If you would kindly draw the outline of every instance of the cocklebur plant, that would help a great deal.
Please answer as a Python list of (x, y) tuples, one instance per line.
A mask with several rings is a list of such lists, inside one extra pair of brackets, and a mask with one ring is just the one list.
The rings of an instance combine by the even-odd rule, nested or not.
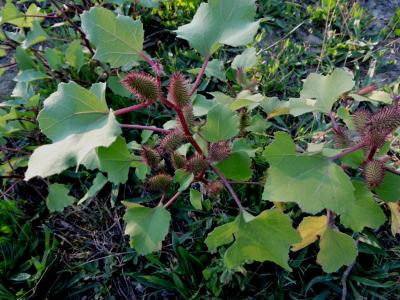
[[(352, 73), (344, 69), (336, 69), (326, 75), (312, 73), (305, 80), (300, 96), (286, 101), (257, 94), (256, 84), (246, 78), (246, 73), (257, 59), (255, 48), (248, 48), (234, 59), (231, 67), (236, 70), (238, 85), (246, 89), (237, 94), (226, 95), (218, 91), (199, 90), (204, 76), (211, 72), (210, 66), (222, 46), (243, 47), (251, 44), (261, 21), (255, 21), (256, 6), (254, 0), (212, 0), (200, 6), (191, 22), (178, 28), (175, 32), (178, 38), (186, 40), (204, 59), (196, 78), (191, 80), (183, 69), (173, 74), (165, 74), (162, 63), (148, 56), (143, 49), (144, 33), (142, 22), (101, 7), (93, 7), (81, 14), (82, 30), (93, 52), (92, 59), (108, 65), (115, 71), (132, 68), (122, 81), (122, 85), (133, 95), (136, 102), (131, 106), (115, 110), (109, 107), (106, 98), (106, 83), (97, 82), (88, 89), (74, 82), (60, 83), (56, 91), (46, 99), (38, 116), (39, 128), (53, 143), (37, 147), (31, 156), (25, 178), (50, 177), (73, 167), (78, 171), (82, 168), (98, 172), (94, 184), (97, 191), (108, 181), (116, 185), (125, 184), (133, 173), (129, 170), (135, 168), (136, 176), (142, 179), (144, 191), (160, 195), (159, 202), (146, 206), (125, 201), (125, 233), (130, 237), (130, 245), (140, 254), (145, 255), (161, 249), (173, 219), (170, 207), (186, 199), (187, 192), (195, 183), (203, 186), (203, 196), (215, 200), (223, 193), (238, 206), (238, 214), (232, 221), (214, 228), (204, 241), (211, 253), (221, 248), (226, 266), (233, 269), (252, 261), (271, 261), (290, 271), (289, 253), (298, 251), (319, 240), (319, 252), (316, 259), (325, 272), (335, 272), (343, 266), (351, 266), (357, 256), (357, 237), (362, 235), (363, 228), (377, 228), (385, 223), (386, 218), (380, 202), (398, 202), (399, 171), (381, 157), (387, 143), (399, 124), (398, 97), (391, 105), (371, 111), (344, 105), (344, 100), (351, 103), (378, 101), (373, 89), (365, 94), (356, 89)], [(276, 117), (288, 114), (296, 117), (312, 113), (317, 118), (324, 116), (332, 130), (324, 134), (323, 143), (311, 144), (305, 150), (303, 144), (296, 142), (289, 133), (281, 131), (273, 132), (273, 139), (266, 133), (267, 123)], [(169, 112), (171, 117), (163, 128), (142, 124), (120, 124), (116, 118), (141, 110), (161, 107)], [(232, 183), (245, 184), (251, 179), (263, 184), (262, 199), (269, 208), (263, 211), (254, 211), (247, 195), (239, 196)], [(152, 145), (144, 143), (136, 149), (131, 149), (121, 130), (151, 130), (157, 137)], [(55, 211), (61, 211), (73, 202), (63, 188), (51, 201)], [(291, 213), (295, 208), (310, 216), (304, 217), (296, 229), (292, 226)], [(263, 144), (256, 151), (251, 146), (252, 138), (258, 135), (263, 137)], [(148, 63), (152, 71), (146, 72), (137, 67), (141, 61)], [(201, 97), (208, 93), (214, 97), (211, 101)], [(289, 207), (285, 203), (297, 204)]]

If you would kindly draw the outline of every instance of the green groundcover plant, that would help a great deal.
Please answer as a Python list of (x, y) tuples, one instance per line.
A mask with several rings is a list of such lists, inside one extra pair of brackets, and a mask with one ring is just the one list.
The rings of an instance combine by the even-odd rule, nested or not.
[[(3, 9), (1, 23), (14, 25), (22, 29), (17, 33), (4, 31), (3, 38), (17, 43), (16, 60), (19, 70), (13, 95), (19, 102), (5, 101), (1, 129), (3, 146), (18, 131), (34, 126), (27, 118), (36, 118), (41, 132), (48, 140), (41, 135), (28, 161), (16, 161), (25, 168), (24, 180), (28, 181), (38, 177), (47, 179), (49, 192), (45, 202), (50, 212), (62, 212), (70, 205), (83, 205), (95, 197), (109, 181), (115, 186), (126, 184), (132, 175), (140, 181), (144, 192), (156, 195), (158, 199), (154, 204), (125, 201), (125, 234), (129, 236), (130, 246), (143, 256), (161, 250), (174, 215), (170, 209), (181, 198), (187, 197), (195, 210), (201, 210), (205, 199), (216, 201), (223, 192), (237, 205), (237, 211), (228, 222), (212, 229), (204, 239), (209, 251), (221, 255), (227, 268), (235, 269), (254, 261), (259, 262), (270, 261), (290, 271), (289, 255), (319, 241), (319, 251), (315, 260), (326, 273), (336, 272), (343, 266), (351, 267), (358, 254), (358, 245), (365, 240), (362, 233), (365, 228), (377, 229), (388, 220), (386, 212), (392, 212), (392, 230), (394, 235), (400, 230), (396, 221), (400, 191), (400, 171), (394, 165), (400, 116), (399, 98), (395, 87), (392, 94), (376, 90), (375, 86), (357, 88), (351, 70), (338, 68), (326, 75), (311, 73), (305, 78), (299, 97), (286, 100), (260, 95), (251, 71), (260, 62), (256, 50), (252, 45), (262, 20), (256, 20), (256, 4), (254, 0), (210, 0), (200, 5), (190, 23), (180, 26), (175, 30), (176, 38), (187, 42), (202, 58), (202, 67), (194, 70), (177, 70), (173, 72), (142, 49), (146, 37), (141, 20), (129, 17), (107, 5), (89, 7), (75, 15), (81, 22), (80, 28), (62, 9), (59, 15), (46, 15), (33, 3), (24, 14), (9, 0)], [(286, 131), (268, 130), (275, 118), (303, 117), (309, 115), (324, 122), (325, 130), (307, 141), (294, 139), (295, 134)], [(69, 29), (77, 36), (74, 41), (60, 48), (47, 48), (43, 53), (37, 50), (37, 45), (52, 40), (40, 23), (59, 16), (72, 24)], [(217, 90), (204, 92), (204, 76), (226, 80), (223, 68), (228, 62), (218, 58), (218, 51), (237, 48), (241, 53), (228, 60), (238, 92), (228, 95)], [(58, 175), (70, 170), (95, 174), (92, 185), (86, 194), (79, 200), (70, 195), (70, 187), (56, 180)], [(234, 187), (251, 181), (263, 183), (262, 199), (268, 208), (257, 212), (247, 195), (239, 195)], [(42, 103), (34, 88), (37, 81), (49, 80), (48, 68), (62, 81)], [(135, 117), (141, 112), (153, 109), (167, 111), (169, 120), (157, 127), (158, 120)], [(108, 100), (107, 88), (123, 99), (130, 99), (127, 106), (114, 108), (115, 102)], [(141, 132), (141, 143), (127, 138), (126, 132)], [(302, 219), (296, 227), (291, 223), (300, 210)], [(144, 5), (155, 6), (157, 1), (142, 1)], [(106, 70), (106, 81), (98, 70)], [(28, 53), (37, 53), (36, 62)], [(13, 121), (16, 114), (23, 122)], [(99, 78), (91, 85), (93, 75)]]

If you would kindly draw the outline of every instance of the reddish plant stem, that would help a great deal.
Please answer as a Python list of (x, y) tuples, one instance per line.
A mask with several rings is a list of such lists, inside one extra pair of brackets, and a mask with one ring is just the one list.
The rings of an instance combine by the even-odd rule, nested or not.
[(56, 8), (60, 11), (66, 21), (71, 24), (72, 27), (80, 34), (82, 39), (92, 55), (94, 55), (94, 51), (90, 45), (90, 43), (88, 39), (86, 38), (86, 34), (81, 30), (79, 26), (76, 25), (60, 7), (54, 0), (51, 0), (51, 1)]
[(388, 166), (383, 167), (385, 168), (385, 170), (396, 175), (400, 175), (400, 171), (390, 167)]
[(362, 142), (360, 143), (355, 145), (350, 148), (347, 149), (333, 156), (329, 157), (330, 160), (335, 160), (340, 158), (344, 156), (354, 152), (362, 148), (367, 145), (366, 144)]
[(204, 74), (206, 68), (211, 57), (211, 54), (208, 54), (205, 59), (198, 75), (192, 87), (190, 94), (190, 97), (194, 93), (200, 84), (202, 78)]
[(365, 95), (370, 93), (376, 90), (377, 86), (374, 84), (367, 86), (360, 89), (361, 90), (356, 91), (356, 94), (361, 95)]
[(190, 131), (184, 116), (182, 110), (179, 108), (175, 107), (175, 111), (177, 114), (183, 129), (185, 134), (189, 141), (199, 154), (204, 156), (203, 150), (201, 148), (198, 144), (194, 139)]
[(242, 210), (244, 209), (239, 198), (236, 193), (233, 189), (229, 182), (227, 180), (223, 175), (216, 167), (211, 164), (210, 165), (211, 169), (213, 170), (215, 174), (219, 177), (227, 189), (231, 194), (236, 203), (240, 210)]
[(1, 66), (0, 67), (1, 68), (5, 68), (14, 67), (18, 64), (16, 63), (11, 63)]
[(164, 208), (167, 208), (168, 207), (180, 196), (181, 192), (178, 192), (169, 200), (168, 201), (164, 206)]
[(151, 105), (153, 103), (151, 102), (144, 102), (146, 103), (142, 103), (128, 107), (127, 107), (114, 111), (114, 115), (118, 116), (119, 115), (135, 111), (140, 109), (145, 108)]
[(166, 129), (156, 127), (140, 125), (132, 124), (121, 124), (120, 126), (123, 128), (136, 129), (143, 130), (147, 130), (157, 132), (164, 134), (167, 134), (171, 131)]
[(15, 18), (47, 18), (51, 19), (60, 18), (62, 17), (55, 15), (48, 14), (50, 15), (28, 15), (24, 14), (26, 15), (22, 15), (18, 17)]
[(161, 205), (165, 199), (166, 195), (166, 193), (164, 192), (161, 197), (159, 202), (158, 205)]
[(375, 146), (373, 146), (370, 150), (369, 155), (368, 153), (367, 161), (371, 161), (373, 158), (378, 148)]
[(329, 114), (330, 120), (331, 118), (332, 127), (335, 132), (335, 133), (339, 134), (340, 132), (338, 125), (337, 125), (334, 113), (331, 111)]

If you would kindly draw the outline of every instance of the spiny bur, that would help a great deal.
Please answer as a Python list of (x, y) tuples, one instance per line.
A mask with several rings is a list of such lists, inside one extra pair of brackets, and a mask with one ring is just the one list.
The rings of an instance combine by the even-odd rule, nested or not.
[(179, 169), (184, 168), (186, 159), (185, 158), (184, 156), (179, 154), (179, 153), (175, 151), (171, 153), (170, 159), (172, 167), (176, 170)]
[(158, 174), (148, 179), (147, 183), (146, 184), (148, 190), (152, 192), (166, 192), (169, 188), (173, 181), (173, 179), (170, 175), (166, 174)]
[(142, 72), (132, 72), (128, 74), (122, 81), (122, 85), (123, 84), (125, 88), (135, 95), (140, 101), (145, 102), (155, 102), (158, 98), (160, 93), (156, 79), (152, 76), (146, 73)]
[(213, 181), (208, 184), (208, 194), (211, 198), (216, 199), (222, 191), (224, 188), (224, 184), (223, 186), (222, 182), (217, 180), (218, 181)]
[(185, 170), (194, 174), (198, 174), (205, 171), (209, 168), (209, 166), (206, 160), (201, 156), (197, 154), (196, 154), (185, 162)]
[(181, 108), (190, 103), (190, 96), (189, 91), (186, 80), (185, 79), (182, 73), (176, 73), (174, 74), (173, 74), (172, 78), (169, 84), (169, 88), (168, 90), (170, 99), (176, 106)]
[(186, 137), (182, 131), (178, 130), (173, 130), (173, 131), (167, 134), (160, 142), (160, 150), (165, 153), (170, 153), (174, 151), (182, 145), (187, 141)]
[(222, 142), (213, 143), (210, 145), (208, 153), (208, 158), (212, 161), (216, 162), (221, 161), (227, 158), (231, 155), (231, 149), (230, 142), (228, 141), (220, 141)]
[(141, 156), (143, 160), (150, 168), (155, 169), (158, 167), (161, 160), (160, 154), (154, 149), (151, 148), (147, 146), (142, 146), (141, 155)]
[(384, 164), (382, 161), (374, 160), (370, 160), (372, 161), (367, 161), (364, 166), (363, 173), (364, 178), (370, 188), (374, 188), (380, 185), (384, 179), (384, 175), (385, 171)]
[(358, 133), (362, 134), (365, 128), (366, 124), (370, 118), (371, 117), (371, 113), (368, 111), (364, 109), (358, 109), (353, 115), (352, 117), (354, 125)]
[[(195, 119), (193, 111), (193, 107), (189, 104), (181, 108), (183, 116), (184, 116), (186, 123), (190, 130), (194, 125), (194, 121)], [(181, 122), (179, 118), (177, 117), (176, 118), (177, 127), (183, 130), (183, 127)]]

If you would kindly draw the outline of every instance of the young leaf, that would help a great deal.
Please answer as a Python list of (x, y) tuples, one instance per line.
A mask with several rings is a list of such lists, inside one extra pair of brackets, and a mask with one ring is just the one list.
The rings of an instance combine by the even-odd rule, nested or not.
[(118, 137), (113, 144), (108, 147), (99, 147), (97, 150), (99, 161), (99, 167), (101, 171), (107, 172), (109, 181), (115, 184), (125, 183), (127, 181), (129, 172), (130, 164), (133, 158), (129, 150), (124, 138)]
[(313, 243), (322, 236), (326, 229), (328, 225), (326, 216), (319, 216), (315, 217), (311, 215), (310, 217), (306, 217), (302, 220), (297, 229), (301, 236), (301, 242), (293, 245), (292, 251), (297, 251), (302, 249)]
[(191, 46), (200, 52), (204, 56), (214, 53), (223, 44), (236, 47), (250, 43), (258, 29), (259, 25), (259, 21), (254, 22), (256, 11), (255, 0), (210, 0), (209, 3), (202, 3), (198, 9), (195, 15), (190, 23), (179, 27), (176, 31), (178, 37), (187, 40)]
[(350, 91), (354, 87), (353, 74), (348, 72), (343, 69), (335, 69), (332, 73), (326, 76), (320, 74), (312, 73), (308, 76), (304, 82), (303, 88), (300, 94), (300, 98), (296, 99), (292, 98), (289, 105), (291, 115), (297, 116), (305, 113), (319, 111), (317, 112), (329, 113), (331, 110), (333, 105), (343, 93)]
[(107, 182), (107, 179), (103, 174), (99, 172), (96, 176), (94, 180), (92, 185), (84, 196), (79, 200), (77, 204), (79, 205), (82, 204), (89, 199), (95, 197), (97, 194), (104, 186)]
[(96, 50), (94, 58), (100, 61), (109, 63), (113, 67), (120, 67), (124, 65), (137, 63), (139, 59), (139, 54), (142, 50), (144, 37), (143, 25), (140, 20), (133, 21), (129, 16), (115, 16), (112, 11), (104, 8), (96, 7), (92, 7), (89, 11), (85, 11), (81, 16), (83, 31), (87, 34), (89, 41), (96, 46)]
[(183, 169), (179, 169), (175, 171), (174, 180), (174, 182), (179, 184), (179, 188), (178, 191), (181, 192), (187, 189), (193, 181), (194, 177), (193, 173), (189, 173), (187, 172)]
[(199, 191), (194, 189), (190, 189), (190, 202), (195, 209), (200, 210), (202, 209), (202, 195)]
[(223, 174), (226, 178), (234, 180), (244, 181), (249, 179), (252, 177), (251, 160), (246, 152), (241, 151), (239, 152), (235, 152), (231, 154), (228, 158), (218, 163), (216, 166)]
[(238, 115), (226, 106), (221, 104), (217, 104), (209, 111), (206, 124), (203, 128), (203, 134), (206, 140), (210, 142), (217, 142), (230, 139), (239, 133), (239, 119)]
[(281, 212), (277, 210), (265, 210), (255, 218), (246, 212), (242, 212), (233, 222), (225, 224), (214, 229), (208, 236), (205, 242), (210, 250), (214, 250), (218, 247), (223, 245), (232, 243), (225, 252), (224, 260), (229, 268), (234, 268), (241, 265), (244, 261), (259, 261), (257, 262), (272, 261), (287, 270), (291, 270), (288, 264), (288, 254), (290, 245), (300, 241), (300, 237), (296, 230), (292, 228), (290, 218), (286, 216)]
[(295, 154), (295, 145), (288, 134), (283, 132), (279, 132), (275, 134), (275, 141), (267, 147), (263, 154), (270, 164), (268, 171), (268, 175), (263, 194), (263, 199), (273, 201), (278, 200), (282, 202), (294, 202), (298, 204), (304, 212), (313, 213), (317, 213), (322, 210), (328, 208), (339, 214), (343, 213), (351, 206), (354, 201), (354, 188), (349, 178), (339, 166), (327, 159), (319, 155), (299, 154)]
[(367, 227), (375, 229), (384, 224), (386, 220), (385, 215), (379, 205), (373, 200), (373, 195), (365, 185), (362, 182), (356, 181), (353, 184), (355, 188), (355, 201), (350, 206), (348, 210), (341, 214), (340, 219), (341, 223), (345, 226), (355, 231), (361, 232), (365, 226)]
[(22, 44), (22, 48), (28, 48), (38, 43), (40, 43), (47, 40), (49, 37), (47, 34), (40, 25), (39, 21), (35, 20), (33, 23), (32, 29), (28, 33), (25, 40), (24, 40)]
[(65, 55), (65, 59), (68, 64), (74, 68), (79, 72), (84, 63), (84, 56), (82, 47), (80, 43), (80, 40), (74, 40), (74, 41), (70, 43), (66, 50)]
[(49, 96), (44, 102), (44, 107), (39, 114), (38, 118), (40, 127), (43, 133), (53, 140), (53, 144), (41, 146), (36, 149), (30, 158), (28, 168), (25, 174), (25, 180), (38, 176), (45, 177), (59, 173), (68, 168), (74, 166), (79, 166), (89, 154), (93, 153), (94, 149), (101, 146), (107, 147), (112, 144), (121, 131), (113, 113), (109, 111), (105, 101), (105, 84), (94, 84), (89, 91), (73, 82), (66, 84), (61, 82), (57, 91)]
[(336, 230), (329, 228), (327, 228), (321, 238), (320, 243), (320, 250), (317, 256), (317, 263), (321, 265), (323, 270), (328, 273), (336, 272), (340, 267), (344, 265), (348, 266), (352, 264), (356, 258), (358, 253), (356, 245), (354, 240), (349, 236)]
[(148, 208), (137, 204), (129, 203), (125, 203), (127, 207), (126, 212), (123, 218), (126, 224), (125, 233), (130, 236), (130, 246), (136, 250), (139, 254), (144, 255), (148, 254), (154, 251), (157, 251), (161, 249), (161, 244), (168, 232), (171, 218), (170, 214), (162, 205), (154, 208)]
[(231, 65), (233, 69), (247, 69), (253, 67), (257, 62), (256, 51), (257, 50), (253, 47), (245, 49), (242, 54), (236, 56), (233, 61)]
[(63, 212), (64, 208), (69, 206), (73, 204), (74, 203), (76, 199), (74, 197), (67, 195), (69, 194), (69, 190), (66, 186), (62, 184), (54, 183), (49, 186), (49, 192), (48, 196), (46, 200), (46, 205), (50, 212)]

